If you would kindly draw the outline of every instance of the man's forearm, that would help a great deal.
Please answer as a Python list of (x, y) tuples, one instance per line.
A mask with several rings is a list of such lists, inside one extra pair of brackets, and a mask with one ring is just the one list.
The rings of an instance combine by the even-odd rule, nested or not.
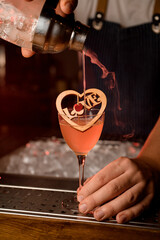
[(142, 159), (152, 167), (160, 172), (160, 116), (157, 122), (151, 132), (147, 139), (138, 156), (139, 159)]

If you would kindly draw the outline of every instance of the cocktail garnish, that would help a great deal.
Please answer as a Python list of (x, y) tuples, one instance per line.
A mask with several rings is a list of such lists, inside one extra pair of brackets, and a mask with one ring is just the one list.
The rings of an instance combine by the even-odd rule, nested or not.
[(83, 109), (83, 105), (80, 103), (78, 103), (74, 105), (74, 109), (78, 112), (82, 110)]
[[(93, 89), (88, 89), (83, 93), (81, 94), (73, 90), (67, 90), (59, 94), (56, 100), (56, 106), (59, 113), (64, 120), (74, 128), (78, 130), (83, 132), (84, 131), (91, 127), (102, 115), (105, 109), (107, 104), (107, 100), (106, 96), (102, 91), (98, 89), (92, 88)], [(84, 114), (85, 110), (95, 109), (96, 108), (100, 109), (93, 119), (85, 125), (78, 125), (78, 123), (73, 122), (72, 119), (73, 119)], [(71, 109), (67, 107), (63, 108), (62, 107), (62, 102), (66, 96), (67, 97), (69, 96), (75, 96), (77, 100), (77, 103), (72, 105)]]

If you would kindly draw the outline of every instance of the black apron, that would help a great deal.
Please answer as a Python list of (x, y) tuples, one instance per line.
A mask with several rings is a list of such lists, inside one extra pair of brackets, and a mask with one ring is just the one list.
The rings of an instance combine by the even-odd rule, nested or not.
[[(106, 112), (105, 124), (103, 131), (103, 137), (109, 139), (115, 139), (119, 140), (129, 138), (132, 140), (145, 140), (156, 122), (160, 113), (160, 34), (156, 34), (152, 29), (152, 23), (149, 23), (132, 27), (123, 28), (118, 24), (111, 22), (103, 21), (103, 14), (100, 15), (98, 11), (95, 19), (90, 19), (89, 24), (91, 28), (85, 44), (86, 48), (90, 49), (96, 53), (101, 63), (105, 65), (109, 72), (115, 72), (116, 82), (115, 86), (112, 90), (109, 86), (112, 82), (112, 75), (108, 74), (108, 76), (104, 79), (101, 78), (102, 70), (98, 67), (90, 63), (90, 59), (86, 56), (86, 70), (87, 88), (95, 87), (100, 89), (106, 94), (108, 101)], [(102, 29), (100, 31), (93, 28), (96, 20), (98, 24), (103, 23)], [(121, 110), (120, 111), (119, 104), (120, 103)]]

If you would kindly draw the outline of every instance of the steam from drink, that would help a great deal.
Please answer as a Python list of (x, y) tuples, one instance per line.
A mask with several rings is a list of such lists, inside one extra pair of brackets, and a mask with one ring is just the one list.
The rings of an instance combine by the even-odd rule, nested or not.
[[(117, 104), (117, 108), (119, 111), (122, 110), (120, 106), (120, 96), (117, 83), (116, 81), (115, 74), (114, 72), (109, 72), (105, 66), (98, 60), (98, 58), (97, 54), (91, 51), (92, 50), (87, 50), (85, 53), (86, 56), (90, 58), (91, 63), (96, 64), (102, 71), (102, 73), (101, 78), (103, 79), (107, 78), (108, 79), (108, 83), (107, 85), (110, 90), (114, 89), (115, 87), (116, 89), (118, 99)], [(86, 82), (85, 85), (86, 87)]]
[[(114, 97), (116, 101), (116, 107), (114, 107), (113, 111), (115, 123), (115, 125), (124, 129), (126, 128), (126, 123), (125, 123), (122, 121), (118, 120), (117, 114), (117, 110), (119, 111), (123, 110), (122, 109), (120, 105), (120, 95), (117, 82), (116, 79), (115, 72), (109, 72), (105, 66), (99, 61), (97, 54), (89, 49), (83, 51), (83, 75), (84, 73), (83, 81), (84, 93), (86, 88), (85, 68), (85, 56), (89, 57), (92, 64), (96, 64), (102, 71), (101, 79), (106, 79), (106, 86), (109, 90), (113, 91), (114, 89)], [(134, 130), (131, 126), (131, 129), (129, 133), (123, 134), (123, 138), (126, 139), (132, 138), (134, 135)], [(127, 124), (129, 124), (128, 122)]]
[(109, 73), (109, 72), (106, 68), (98, 59), (98, 58), (97, 54), (88, 49), (85, 53), (85, 55), (89, 57), (91, 61), (91, 63), (96, 64), (98, 67), (99, 65), (99, 67), (102, 71), (102, 76), (101, 77), (102, 79), (106, 78)]

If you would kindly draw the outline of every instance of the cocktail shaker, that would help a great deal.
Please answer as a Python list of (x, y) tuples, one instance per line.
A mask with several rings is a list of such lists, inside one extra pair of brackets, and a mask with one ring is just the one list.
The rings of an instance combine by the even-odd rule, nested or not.
[(55, 13), (55, 9), (58, 2), (57, 0), (34, 0), (30, 2), (22, 0), (0, 0), (0, 38), (10, 42), (21, 47), (26, 48), (32, 50), (36, 52), (45, 53), (55, 53), (60, 52), (68, 48), (78, 51), (83, 50), (84, 45), (89, 29), (89, 27), (79, 22), (74, 20), (71, 14), (69, 17), (64, 18), (60, 16)]

